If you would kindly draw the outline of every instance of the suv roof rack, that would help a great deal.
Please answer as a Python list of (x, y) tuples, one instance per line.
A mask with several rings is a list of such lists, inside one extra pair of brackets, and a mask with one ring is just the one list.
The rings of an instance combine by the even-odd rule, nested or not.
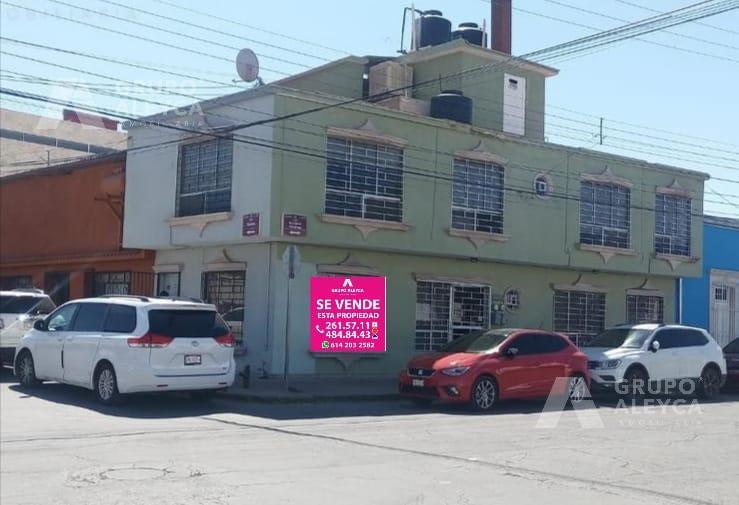
[(148, 297), (144, 296), (134, 295), (122, 294), (118, 295), (112, 294), (108, 294), (104, 295), (99, 295), (98, 298), (124, 298), (135, 299), (144, 302), (149, 302), (150, 300)]
[(159, 296), (157, 298), (175, 301), (186, 301), (196, 303), (205, 303), (202, 299), (195, 297), (170, 296)]
[(38, 288), (15, 288), (11, 291), (18, 292), (22, 292), (40, 294), (44, 294), (46, 293), (42, 290)]

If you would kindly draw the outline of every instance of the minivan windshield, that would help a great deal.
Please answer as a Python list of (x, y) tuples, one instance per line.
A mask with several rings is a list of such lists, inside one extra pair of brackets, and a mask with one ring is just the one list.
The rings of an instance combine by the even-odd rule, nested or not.
[(0, 296), (0, 313), (9, 314), (30, 314), (37, 311), (45, 313), (49, 313), (53, 309), (53, 305), (45, 301), (46, 299), (42, 297), (24, 296), (6, 296)]
[(214, 310), (189, 310), (163, 309), (161, 310), (151, 310), (148, 315), (150, 331), (156, 334), (176, 338), (198, 338), (217, 337), (228, 334), (230, 330), (221, 317)]
[(644, 343), (651, 333), (651, 330), (627, 328), (614, 328), (606, 330), (595, 337), (589, 343), (584, 345), (584, 347), (592, 347), (615, 348), (621, 347), (628, 348), (641, 348)]
[(441, 348), (441, 352), (456, 353), (464, 352), (471, 353), (481, 353), (489, 350), (501, 344), (507, 337), (509, 333), (492, 330), (482, 330), (467, 334), (448, 343)]

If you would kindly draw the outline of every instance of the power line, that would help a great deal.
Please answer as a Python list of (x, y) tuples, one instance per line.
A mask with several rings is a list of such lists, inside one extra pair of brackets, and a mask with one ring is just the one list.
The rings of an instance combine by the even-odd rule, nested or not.
[[(214, 138), (220, 138), (237, 142), (281, 151), (329, 161), (333, 159), (324, 152), (311, 152), (311, 147), (288, 145), (288, 147), (280, 147), (269, 143), (264, 139), (249, 137), (256, 140), (250, 140), (241, 136), (225, 135), (219, 132), (205, 132), (166, 123), (158, 123), (153, 126), (191, 133)], [(105, 114), (133, 121), (137, 119), (110, 110), (91, 107), (81, 106), (69, 102), (51, 99), (38, 95), (34, 95), (4, 88), (0, 88), (0, 93), (36, 100), (60, 104), (85, 109), (92, 112)], [(420, 168), (404, 166), (402, 170), (403, 175), (409, 175), (454, 183), (453, 176), (443, 175), (435, 171)], [(536, 193), (533, 189), (511, 186), (505, 186), (502, 188), (521, 194), (528, 194), (535, 197)], [(550, 197), (574, 201), (581, 201), (580, 198), (564, 194), (552, 194)], [(629, 208), (647, 211), (656, 212), (655, 208), (633, 205)], [(691, 215), (702, 217), (705, 214), (698, 214), (691, 211)], [(300, 149), (308, 149), (307, 152)]]
[[(612, 0), (614, 1), (623, 4), (631, 6), (642, 10), (647, 11), (654, 13), (662, 13), (663, 11), (656, 10), (645, 6), (624, 0)], [(696, 22), (696, 24), (713, 29), (719, 31), (732, 34), (739, 35), (739, 32), (703, 22)]]
[[(572, 5), (558, 0), (543, 0), (546, 2), (563, 7), (603, 18), (621, 22), (630, 22), (630, 20), (624, 18), (618, 17)], [(716, 46), (735, 50), (739, 50), (739, 47), (688, 35), (667, 30), (663, 32), (674, 36), (684, 38)]]

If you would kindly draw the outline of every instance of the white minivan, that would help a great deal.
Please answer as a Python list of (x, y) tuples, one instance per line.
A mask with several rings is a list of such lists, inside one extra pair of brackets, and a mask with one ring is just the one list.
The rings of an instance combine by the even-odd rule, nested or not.
[(22, 385), (30, 387), (44, 380), (56, 381), (92, 389), (101, 403), (115, 403), (121, 394), (157, 391), (208, 391), (224, 389), (232, 385), (235, 375), (235, 365), (233, 355), (235, 339), (213, 305), (175, 299), (112, 295), (71, 301), (61, 306), (44, 319), (36, 322), (33, 329), (21, 341), (16, 352), (15, 373)]

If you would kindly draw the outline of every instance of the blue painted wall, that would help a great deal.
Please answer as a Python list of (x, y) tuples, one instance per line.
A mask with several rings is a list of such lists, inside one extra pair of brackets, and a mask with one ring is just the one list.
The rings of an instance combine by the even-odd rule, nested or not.
[[(739, 220), (735, 220), (733, 227), (729, 224), (716, 224), (707, 218), (704, 225), (703, 264), (703, 276), (699, 278), (687, 278), (682, 280), (683, 314), (682, 322), (684, 324), (708, 329), (710, 318), (710, 270), (715, 269), (739, 271)], [(679, 308), (679, 299), (675, 306)]]

